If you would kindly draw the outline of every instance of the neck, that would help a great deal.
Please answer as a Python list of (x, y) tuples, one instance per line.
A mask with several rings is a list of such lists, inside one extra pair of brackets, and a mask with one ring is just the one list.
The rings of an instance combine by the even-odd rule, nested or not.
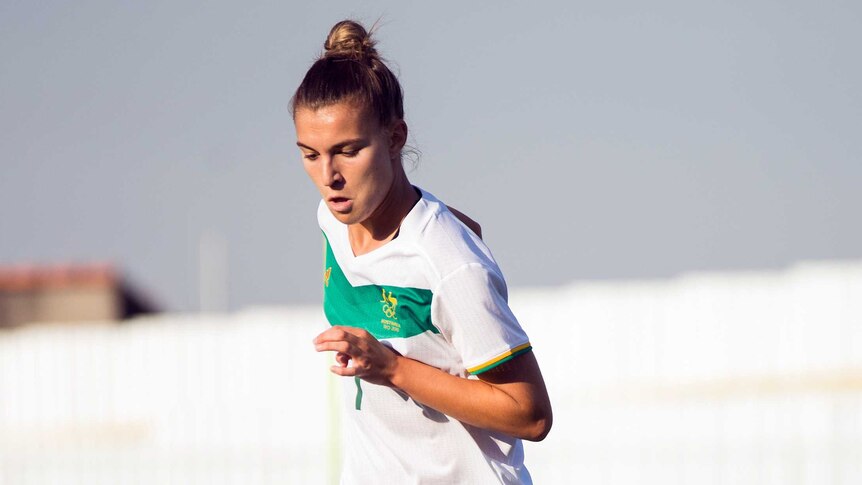
[(393, 239), (396, 235), (403, 220), (418, 200), (420, 196), (410, 183), (403, 171), (399, 170), (393, 180), (392, 184), (383, 200), (368, 219), (360, 223), (348, 226), (348, 230), (353, 248), (356, 255), (370, 251)]

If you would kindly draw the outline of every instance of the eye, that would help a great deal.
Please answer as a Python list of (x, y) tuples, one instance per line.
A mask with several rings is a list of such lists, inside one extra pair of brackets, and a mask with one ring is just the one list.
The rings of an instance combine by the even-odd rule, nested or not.
[(354, 149), (356, 150), (344, 150), (340, 153), (346, 157), (351, 158), (352, 158), (358, 155), (359, 149)]
[(319, 155), (316, 153), (308, 153), (303, 155), (303, 158), (310, 161), (313, 161), (317, 159)]

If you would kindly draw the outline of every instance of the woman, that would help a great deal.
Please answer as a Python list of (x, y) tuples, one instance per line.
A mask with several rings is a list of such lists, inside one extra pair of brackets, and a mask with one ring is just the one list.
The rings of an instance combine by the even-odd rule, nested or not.
[(540, 371), (527, 338), (507, 304), (507, 287), (497, 264), (479, 236), (479, 226), (408, 181), (400, 157), (407, 138), (399, 81), (377, 55), (370, 36), (359, 23), (344, 21), (334, 25), (325, 43), (325, 53), (312, 65), (292, 99), (291, 107), (305, 170), (322, 195), (317, 217), (326, 240), (324, 280), (324, 311), (332, 326), (314, 339), (315, 350), (336, 352), (332, 373), (345, 377), (346, 421), (342, 483), (376, 483), (384, 479), (394, 483), (531, 483), (524, 464), (521, 439), (542, 440), (551, 428), (551, 406)]

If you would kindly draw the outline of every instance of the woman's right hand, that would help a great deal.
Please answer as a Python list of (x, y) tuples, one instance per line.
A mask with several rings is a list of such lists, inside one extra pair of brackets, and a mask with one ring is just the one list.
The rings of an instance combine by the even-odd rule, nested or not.
[(330, 351), (336, 352), (335, 359), (337, 364), (330, 367), (332, 373), (343, 376), (354, 376), (375, 384), (393, 386), (391, 379), (397, 364), (398, 354), (378, 340), (366, 330), (352, 327), (340, 326), (333, 326), (317, 336), (313, 341), (317, 352)]

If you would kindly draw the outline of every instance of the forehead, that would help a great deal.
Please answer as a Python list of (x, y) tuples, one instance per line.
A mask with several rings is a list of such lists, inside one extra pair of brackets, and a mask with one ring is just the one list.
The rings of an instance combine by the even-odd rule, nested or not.
[(368, 114), (367, 110), (350, 103), (339, 103), (332, 105), (326, 106), (315, 109), (305, 108), (298, 108), (294, 115), (294, 120), (298, 141), (307, 144), (311, 142), (321, 143), (332, 142), (338, 142), (338, 139), (373, 136), (378, 129), (378, 124), (374, 118)]

